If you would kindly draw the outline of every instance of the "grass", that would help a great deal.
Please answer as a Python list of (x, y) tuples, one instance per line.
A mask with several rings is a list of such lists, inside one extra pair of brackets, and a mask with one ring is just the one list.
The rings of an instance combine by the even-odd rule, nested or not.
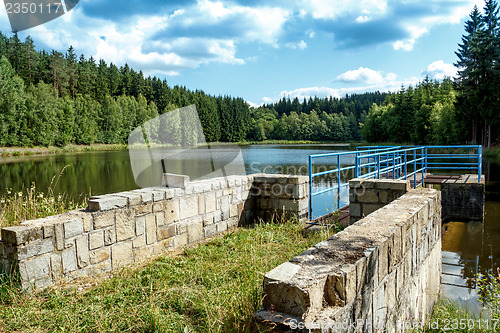
[(15, 192), (8, 190), (0, 196), (0, 229), (6, 227), (19, 225), (23, 221), (46, 217), (53, 215), (61, 214), (70, 210), (86, 207), (86, 197), (79, 202), (68, 196), (63, 194), (54, 195), (54, 190), (67, 165), (60, 172), (58, 176), (54, 176), (46, 193), (37, 190), (34, 182), (28, 189)]
[(260, 331), (252, 316), (261, 306), (263, 276), (268, 271), (315, 244), (329, 237), (332, 232), (328, 230), (312, 233), (304, 233), (301, 223), (294, 221), (283, 223), (261, 223), (252, 228), (241, 228), (197, 246), (185, 249), (178, 255), (167, 255), (143, 267), (124, 269), (109, 279), (97, 278), (81, 280), (80, 284), (87, 287), (65, 286), (48, 289), (31, 294), (22, 294), (13, 282), (5, 282), (0, 289), (0, 331), (33, 332), (253, 332)]
[(483, 308), (480, 314), (480, 317), (476, 317), (449, 300), (444, 299), (440, 299), (434, 307), (429, 322), (423, 332), (447, 332), (451, 331), (456, 332), (500, 332), (500, 270), (497, 276), (490, 275), (486, 276), (481, 274), (478, 275), (478, 292), (480, 296), (480, 300), (483, 304)]

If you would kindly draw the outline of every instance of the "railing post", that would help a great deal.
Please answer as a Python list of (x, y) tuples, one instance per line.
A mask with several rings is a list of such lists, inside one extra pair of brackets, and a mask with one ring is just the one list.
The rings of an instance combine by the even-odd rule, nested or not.
[(479, 145), (478, 148), (478, 182), (481, 182), (482, 170), (482, 145)]
[(337, 155), (337, 170), (338, 168), (337, 177), (337, 210), (340, 209), (340, 187), (341, 183), (340, 166), (340, 155)]
[(404, 174), (405, 176), (404, 178), (406, 181), (407, 177), (407, 151), (405, 151), (404, 154)]
[(380, 161), (380, 156), (382, 155), (377, 155), (377, 179), (380, 179), (380, 166), (381, 168)]
[(417, 185), (416, 180), (417, 168), (416, 153), (416, 149), (413, 149), (413, 157), (414, 167), (413, 171), (414, 177), (414, 186), (412, 187), (416, 188), (416, 183)]
[(312, 187), (313, 182), (312, 175), (312, 157), (313, 156), (309, 155), (309, 159), (308, 163), (309, 167), (309, 199), (308, 216), (308, 220), (311, 221), (312, 219), (312, 193), (313, 185)]
[(422, 178), (421, 183), (423, 188), (424, 186), (425, 170), (427, 169), (425, 168), (426, 162), (426, 157), (424, 157), (424, 147), (421, 148), (422, 162)]
[(358, 178), (359, 176), (358, 166), (359, 166), (358, 158), (359, 156), (359, 152), (356, 152), (355, 159), (355, 178)]
[(392, 155), (393, 155), (392, 162), (393, 165), (392, 166), (393, 171), (392, 172), (392, 178), (395, 179), (396, 165), (396, 161), (395, 159), (396, 153), (393, 152)]

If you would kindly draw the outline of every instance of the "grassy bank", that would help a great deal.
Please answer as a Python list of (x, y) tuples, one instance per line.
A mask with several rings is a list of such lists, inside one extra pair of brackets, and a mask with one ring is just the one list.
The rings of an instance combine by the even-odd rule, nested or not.
[(449, 300), (444, 299), (440, 299), (434, 307), (428, 325), (421, 331), (426, 332), (488, 332), (500, 332), (500, 272), (499, 270), (497, 276), (491, 275), (487, 276), (479, 274), (477, 278), (478, 286), (478, 292), (480, 296), (480, 300), (484, 305), (479, 317), (473, 315)]
[(331, 232), (325, 231), (304, 234), (300, 223), (291, 221), (283, 224), (261, 224), (249, 229), (241, 228), (193, 248), (187, 248), (177, 255), (168, 255), (141, 268), (125, 269), (108, 279), (93, 278), (79, 281), (80, 287), (63, 286), (38, 292), (32, 295), (23, 294), (11, 283), (4, 283), (0, 291), (0, 331), (26, 332), (30, 331), (51, 332), (212, 332), (253, 332), (258, 331), (252, 316), (261, 306), (263, 274), (311, 246), (327, 238)]
[(0, 147), (0, 156), (4, 157), (15, 156), (27, 156), (34, 155), (55, 154), (69, 152), (93, 151), (112, 150), (118, 150), (127, 149), (127, 144), (93, 144), (91, 145), (69, 145), (62, 147), (52, 147), (54, 146), (46, 147)]
[(48, 216), (60, 214), (70, 210), (86, 207), (86, 200), (85, 198), (78, 202), (63, 195), (55, 195), (50, 187), (46, 192), (38, 191), (34, 183), (30, 188), (19, 192), (15, 192), (8, 190), (4, 193), (0, 195), (0, 229), (6, 227), (18, 225), (22, 221), (40, 218)]

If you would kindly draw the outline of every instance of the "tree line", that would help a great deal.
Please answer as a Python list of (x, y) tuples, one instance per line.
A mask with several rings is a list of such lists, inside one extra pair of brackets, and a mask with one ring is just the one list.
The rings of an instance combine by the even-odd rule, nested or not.
[(482, 13), (475, 5), (465, 26), (465, 33), (456, 53), (458, 60), (455, 64), (458, 70), (458, 77), (453, 81), (447, 78), (441, 82), (425, 79), (414, 87), (402, 87), (399, 92), (389, 94), (383, 103), (372, 105), (363, 125), (362, 132), (365, 139), (372, 142), (388, 141), (421, 144), (449, 144), (472, 143), (489, 147), (500, 139), (500, 93), (500, 23), (498, 2), (491, 0), (486, 0)]
[(267, 139), (286, 140), (311, 140), (342, 141), (359, 140), (361, 136), (361, 127), (371, 104), (383, 101), (386, 93), (369, 93), (341, 98), (312, 98), (301, 100), (283, 97), (280, 101), (256, 108), (250, 107), (242, 98), (227, 96), (211, 96), (200, 90), (193, 91), (181, 86), (170, 87), (166, 80), (144, 75), (142, 71), (137, 71), (126, 65), (119, 67), (112, 63), (108, 64), (103, 60), (96, 61), (93, 57), (77, 56), (71, 45), (65, 54), (54, 50), (50, 52), (36, 50), (34, 41), (29, 36), (22, 42), (16, 33), (10, 37), (0, 34), (0, 146), (41, 146), (75, 144), (110, 143), (125, 143), (132, 130), (148, 120), (175, 109), (193, 104), (196, 105), (206, 141), (241, 142), (246, 140), (259, 141)]

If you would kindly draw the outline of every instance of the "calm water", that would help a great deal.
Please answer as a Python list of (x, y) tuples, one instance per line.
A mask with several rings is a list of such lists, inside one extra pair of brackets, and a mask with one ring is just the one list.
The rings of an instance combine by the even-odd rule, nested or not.
[[(68, 193), (75, 198), (82, 196), (105, 194), (138, 188), (133, 175), (128, 151), (108, 151), (69, 153), (56, 155), (9, 158), (0, 158), (0, 193), (4, 193), (8, 188), (17, 191), (30, 186), (34, 182), (38, 190), (45, 191), (56, 182), (55, 193)], [(476, 272), (495, 273), (500, 264), (500, 160), (484, 160), (484, 171), (487, 179), (486, 196), (486, 215), (483, 223), (475, 223), (451, 222), (443, 225), (443, 250), (457, 265), (454, 270), (462, 280), (456, 283), (466, 283), (468, 278), (473, 278)], [(251, 174), (260, 172), (298, 174), (307, 175), (308, 155), (347, 150), (347, 147), (340, 147), (332, 145), (249, 145), (241, 147), (246, 173)], [(331, 210), (333, 198), (331, 193), (319, 197), (315, 207), (319, 212), (326, 213)], [(313, 184), (316, 190), (328, 183), (336, 182), (335, 180), (318, 177)], [(336, 165), (336, 160), (323, 159), (317, 164), (318, 168)], [(343, 159), (340, 164), (353, 163), (348, 159)], [(58, 175), (64, 167), (64, 171), (57, 181)], [(342, 194), (347, 199), (345, 190)], [(222, 146), (214, 149), (224, 149)], [(350, 176), (345, 174), (343, 178)]]

